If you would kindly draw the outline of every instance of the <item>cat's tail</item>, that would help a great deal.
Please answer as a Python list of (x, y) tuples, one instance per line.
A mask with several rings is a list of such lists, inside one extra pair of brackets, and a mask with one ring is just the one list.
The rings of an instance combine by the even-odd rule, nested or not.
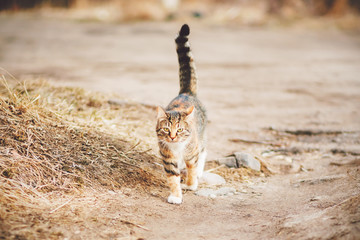
[(185, 23), (181, 28), (179, 34), (175, 40), (176, 44), (176, 49), (178, 56), (179, 68), (180, 86), (180, 90), (179, 94), (186, 93), (196, 96), (197, 92), (197, 78), (195, 65), (191, 51), (190, 46), (188, 39), (190, 32), (189, 26)]

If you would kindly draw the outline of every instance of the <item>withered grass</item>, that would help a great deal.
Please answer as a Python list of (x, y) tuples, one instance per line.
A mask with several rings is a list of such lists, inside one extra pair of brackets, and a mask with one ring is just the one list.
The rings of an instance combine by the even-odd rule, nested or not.
[[(0, 91), (0, 238), (9, 239), (52, 239), (64, 238), (67, 234), (59, 226), (71, 226), (76, 220), (90, 218), (85, 206), (89, 205), (81, 196), (90, 192), (100, 196), (103, 191), (116, 191), (125, 187), (140, 191), (148, 191), (164, 185), (161, 175), (153, 167), (158, 160), (153, 153), (151, 140), (153, 131), (152, 120), (148, 117), (153, 110), (145, 106), (136, 104), (110, 105), (108, 97), (97, 93), (91, 93), (79, 88), (63, 87), (56, 87), (44, 81), (40, 80), (9, 84), (3, 76)], [(71, 201), (77, 208), (76, 213), (63, 211)], [(107, 220), (98, 218), (93, 227), (97, 227)], [(81, 213), (87, 216), (78, 217)], [(81, 200), (81, 204), (75, 204)]]

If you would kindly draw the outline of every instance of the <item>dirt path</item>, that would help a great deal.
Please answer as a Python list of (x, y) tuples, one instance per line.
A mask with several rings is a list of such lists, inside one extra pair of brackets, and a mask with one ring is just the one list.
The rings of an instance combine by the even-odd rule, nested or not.
[[(122, 192), (106, 194), (107, 206), (99, 204), (98, 211), (102, 214), (127, 216), (126, 220), (139, 226), (129, 224), (130, 238), (164, 239), (358, 239), (360, 235), (360, 169), (359, 165), (360, 147), (360, 35), (335, 31), (321, 31), (273, 29), (248, 29), (233, 27), (224, 27), (193, 23), (191, 39), (200, 80), (200, 97), (208, 109), (211, 122), (208, 129), (209, 141), (209, 161), (236, 151), (243, 151), (260, 157), (275, 174), (270, 177), (259, 177), (241, 182), (232, 181), (229, 177), (227, 185), (235, 188), (239, 194), (211, 199), (185, 192), (185, 201), (180, 207), (165, 203), (166, 191), (136, 196)], [(8, 17), (0, 16), (0, 66), (20, 79), (28, 77), (41, 76), (61, 84), (80, 86), (92, 90), (117, 93), (141, 102), (157, 105), (165, 105), (177, 94), (178, 88), (176, 54), (173, 40), (180, 23), (151, 23), (109, 24), (42, 19), (26, 16)], [(276, 148), (266, 144), (248, 144), (229, 141), (234, 138), (280, 143), (282, 151), (276, 152)], [(109, 223), (105, 227), (103, 239), (117, 239), (118, 235), (110, 235), (116, 229)], [(315, 134), (295, 134), (285, 130), (313, 130)], [(82, 238), (74, 231), (71, 239)]]

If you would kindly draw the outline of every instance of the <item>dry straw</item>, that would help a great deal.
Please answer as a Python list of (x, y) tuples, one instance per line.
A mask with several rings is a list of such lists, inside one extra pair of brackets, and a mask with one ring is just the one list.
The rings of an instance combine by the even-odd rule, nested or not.
[[(38, 219), (47, 219), (51, 213), (55, 214), (64, 209), (70, 203), (74, 196), (79, 196), (86, 190), (91, 190), (97, 192), (120, 189), (124, 186), (147, 191), (153, 188), (163, 185), (159, 171), (151, 168), (157, 160), (153, 153), (151, 140), (152, 136), (151, 119), (143, 117), (147, 114), (152, 114), (152, 109), (142, 105), (130, 104), (113, 106), (102, 94), (90, 93), (78, 88), (55, 87), (44, 81), (39, 80), (19, 83), (9, 82), (2, 76), (2, 88), (0, 88), (0, 224), (0, 236), (6, 238), (21, 236), (25, 238), (32, 238), (47, 237), (56, 238), (62, 235), (51, 231), (46, 233), (42, 232), (43, 236), (32, 229), (31, 225), (36, 224), (40, 225), (46, 222)], [(148, 130), (140, 129), (145, 126)]]

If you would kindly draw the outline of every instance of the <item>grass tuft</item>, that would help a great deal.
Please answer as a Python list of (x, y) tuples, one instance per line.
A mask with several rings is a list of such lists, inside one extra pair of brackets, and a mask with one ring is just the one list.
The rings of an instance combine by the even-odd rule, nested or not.
[[(125, 105), (112, 105), (104, 95), (87, 92), (81, 88), (56, 87), (45, 81), (40, 80), (9, 84), (3, 76), (0, 94), (0, 193), (0, 236), (7, 238), (13, 237), (30, 239), (49, 238), (60, 238), (64, 236), (63, 232), (55, 229), (50, 230), (45, 226), (55, 215), (51, 214), (60, 203), (72, 196), (79, 196), (90, 189), (96, 194), (105, 191), (117, 191), (124, 187), (147, 192), (164, 184), (160, 175), (161, 171), (154, 169), (154, 162), (158, 161), (152, 149), (152, 122), (150, 116), (153, 110), (149, 107), (129, 103)], [(39, 224), (39, 231), (33, 228)]]

